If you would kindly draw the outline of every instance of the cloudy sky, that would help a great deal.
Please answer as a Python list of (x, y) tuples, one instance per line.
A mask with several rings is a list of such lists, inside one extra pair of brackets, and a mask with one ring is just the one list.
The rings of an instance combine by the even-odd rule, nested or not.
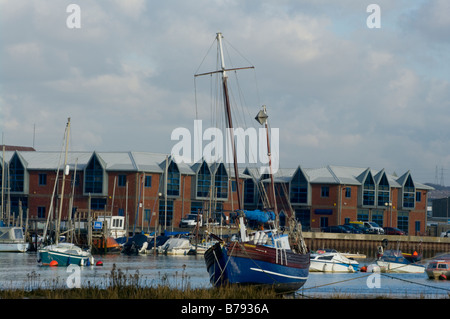
[[(0, 126), (5, 144), (33, 146), (38, 150), (60, 150), (67, 118), (71, 116), (70, 150), (170, 152), (176, 142), (171, 140), (171, 132), (179, 126), (193, 130), (194, 118), (205, 119), (205, 126), (210, 126), (212, 103), (206, 97), (213, 87), (210, 79), (193, 78), (197, 71), (212, 71), (216, 66), (208, 64), (208, 58), (216, 32), (222, 32), (227, 50), (236, 53), (236, 67), (251, 63), (256, 69), (240, 71), (238, 79), (246, 91), (247, 122), (251, 122), (263, 103), (267, 105), (271, 127), (279, 129), (280, 167), (319, 167), (329, 165), (369, 167), (400, 175), (410, 169), (414, 179), (423, 182), (435, 182), (437, 167), (439, 183), (443, 172), (445, 184), (450, 184), (450, 7), (448, 0), (415, 1), (307, 0), (303, 1), (209, 0), (172, 1), (114, 0), (0, 0)], [(375, 2), (381, 10), (379, 28), (369, 28), (367, 6)], [(72, 14), (65, 11), (72, 2), (80, 7), (80, 28), (68, 28), (67, 19)]]

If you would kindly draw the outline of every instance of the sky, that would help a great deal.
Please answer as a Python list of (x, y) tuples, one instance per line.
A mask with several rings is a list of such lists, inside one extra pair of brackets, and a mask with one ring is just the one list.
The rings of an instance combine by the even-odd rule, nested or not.
[[(170, 0), (166, 1), (122, 0), (0, 0), (0, 128), (4, 145), (34, 146), (38, 151), (60, 151), (67, 119), (71, 118), (70, 151), (138, 151), (169, 153), (177, 142), (171, 139), (172, 131), (181, 127), (193, 131), (195, 119), (202, 119), (204, 128), (213, 125), (212, 115), (217, 113), (209, 93), (216, 89), (209, 77), (194, 77), (195, 73), (215, 70), (216, 48), (211, 49), (217, 32), (223, 33), (226, 52), (232, 56), (230, 67), (253, 66), (256, 68), (230, 74), (230, 82), (235, 80), (246, 94), (244, 99), (237, 90), (233, 98), (246, 101), (242, 113), (243, 123), (259, 126), (253, 119), (263, 104), (267, 106), (270, 128), (279, 128), (279, 168), (316, 168), (331, 165), (367, 167), (401, 175), (409, 170), (416, 181), (450, 184), (450, 15), (450, 2), (446, 0), (415, 1), (307, 0), (259, 0)], [(71, 3), (79, 6), (79, 19), (67, 8)], [(380, 10), (377, 18), (367, 7), (375, 3)], [(379, 28), (370, 28), (368, 21), (379, 21)]]

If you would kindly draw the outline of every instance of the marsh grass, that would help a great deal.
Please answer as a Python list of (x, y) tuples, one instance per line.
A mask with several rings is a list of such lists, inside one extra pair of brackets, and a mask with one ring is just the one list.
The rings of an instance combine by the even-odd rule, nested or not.
[(229, 286), (218, 288), (192, 288), (190, 281), (190, 277), (185, 270), (185, 265), (181, 272), (176, 271), (173, 275), (159, 273), (158, 278), (150, 280), (140, 275), (138, 270), (133, 274), (118, 269), (114, 264), (109, 274), (104, 277), (100, 284), (89, 282), (80, 288), (68, 288), (65, 281), (58, 278), (46, 281), (41, 280), (40, 275), (34, 271), (27, 276), (27, 279), (22, 288), (12, 287), (3, 287), (0, 291), (0, 299), (278, 299), (283, 297), (272, 289), (249, 286)]

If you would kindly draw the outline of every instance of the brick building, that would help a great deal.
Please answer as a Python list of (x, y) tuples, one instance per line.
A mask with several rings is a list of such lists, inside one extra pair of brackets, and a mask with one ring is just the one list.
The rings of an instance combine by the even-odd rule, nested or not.
[[(69, 211), (87, 211), (90, 203), (90, 209), (121, 216), (128, 216), (129, 230), (151, 230), (157, 225), (163, 228), (178, 227), (181, 218), (190, 213), (212, 206), (219, 212), (229, 212), (236, 208), (237, 198), (234, 186), (234, 173), (230, 173), (223, 163), (196, 163), (192, 165), (177, 163), (169, 155), (144, 152), (68, 152), (68, 173), (65, 178), (64, 197), (62, 209), (62, 219), (66, 219)], [(5, 181), (5, 188), (9, 188), (11, 211), (17, 215), (20, 202), (23, 210), (28, 209), (30, 218), (46, 219), (50, 210), (52, 195), (59, 166), (60, 167), (53, 206), (57, 210), (60, 206), (59, 200), (62, 184), (62, 160), (59, 152), (39, 152), (15, 151), (5, 153), (5, 168), (9, 168), (9, 184)], [(69, 207), (69, 197), (73, 197), (72, 210)], [(215, 194), (215, 200), (210, 199), (211, 189)]]
[[(321, 168), (306, 169), (299, 166), (295, 169), (279, 169), (275, 177), (275, 191), (277, 195), (277, 208), (279, 212), (281, 226), (293, 212), (297, 220), (301, 222), (304, 230), (318, 230), (323, 227), (334, 225), (341, 225), (351, 221), (374, 221), (382, 227), (396, 227), (412, 235), (426, 234), (427, 208), (427, 193), (433, 188), (415, 181), (409, 171), (400, 176), (387, 174), (384, 169), (378, 171), (368, 168), (329, 166)], [(259, 190), (256, 186), (260, 180), (265, 184), (265, 192), (271, 196), (270, 180), (267, 175), (259, 176), (257, 170), (246, 169), (244, 172), (253, 178), (245, 181), (246, 188), (244, 194), (245, 206), (250, 209), (263, 206), (256, 198)]]
[[(130, 230), (151, 230), (158, 224), (164, 228), (178, 227), (181, 218), (188, 214), (210, 206), (223, 217), (238, 208), (234, 171), (223, 163), (211, 163), (203, 162), (192, 164), (178, 163), (169, 156), (146, 152), (68, 152), (69, 173), (66, 177), (62, 215), (64, 220), (68, 215), (70, 194), (74, 193), (72, 211), (87, 210), (90, 205), (91, 210), (111, 212), (115, 215), (128, 216)], [(306, 230), (319, 230), (323, 227), (343, 224), (349, 221), (373, 221), (384, 227), (397, 227), (411, 234), (425, 234), (427, 213), (427, 194), (432, 188), (414, 180), (410, 171), (400, 176), (387, 174), (384, 169), (378, 171), (368, 168), (329, 166), (321, 168), (306, 169), (299, 166), (295, 169), (279, 169), (274, 177), (278, 211), (281, 225), (286, 224), (287, 218), (294, 214)], [(11, 210), (17, 214), (20, 202), (23, 209), (28, 209), (30, 218), (47, 219), (57, 171), (62, 162), (60, 152), (48, 152), (15, 150), (5, 152), (5, 157), (0, 163), (4, 162), (9, 175), (5, 174), (5, 189), (9, 189)], [(242, 168), (239, 175), (244, 209), (272, 207), (265, 198), (271, 198), (270, 177), (266, 174), (260, 176), (257, 169)], [(62, 178), (61, 171), (58, 178), (56, 194), (61, 194)], [(59, 195), (54, 197), (54, 208), (59, 209)], [(214, 201), (209, 195), (214, 192)]]

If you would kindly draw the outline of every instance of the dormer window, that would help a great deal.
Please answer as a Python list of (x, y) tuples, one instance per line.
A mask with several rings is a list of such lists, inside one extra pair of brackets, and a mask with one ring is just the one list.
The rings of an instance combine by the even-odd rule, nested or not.
[(11, 192), (24, 192), (24, 184), (25, 172), (24, 167), (20, 160), (18, 155), (16, 153), (11, 160), (9, 164), (10, 182)]
[(210, 192), (211, 180), (211, 174), (208, 165), (204, 162), (203, 162), (197, 175), (197, 197), (208, 197)]
[(415, 186), (410, 175), (408, 177), (403, 188), (403, 207), (406, 208), (414, 208), (415, 206)]
[(167, 187), (167, 195), (170, 196), (179, 196), (180, 194), (180, 175), (179, 170), (175, 162), (171, 161), (168, 168)]
[(375, 204), (375, 185), (374, 180), (371, 173), (369, 171), (367, 176), (363, 185), (363, 205), (366, 206), (374, 206)]
[(292, 179), (290, 189), (290, 199), (291, 203), (298, 204), (307, 204), (308, 198), (308, 183), (303, 173), (299, 170), (297, 170), (297, 171), (293, 178)]
[(94, 194), (101, 194), (103, 191), (103, 168), (100, 163), (97, 157), (94, 155), (86, 167), (85, 172), (85, 177), (84, 192)]
[(379, 207), (383, 207), (388, 203), (390, 202), (390, 187), (385, 173), (383, 175), (378, 185), (378, 198), (377, 202)]
[(215, 179), (216, 197), (222, 199), (226, 199), (228, 196), (228, 176), (224, 166), (222, 162), (218, 168), (215, 175)]

